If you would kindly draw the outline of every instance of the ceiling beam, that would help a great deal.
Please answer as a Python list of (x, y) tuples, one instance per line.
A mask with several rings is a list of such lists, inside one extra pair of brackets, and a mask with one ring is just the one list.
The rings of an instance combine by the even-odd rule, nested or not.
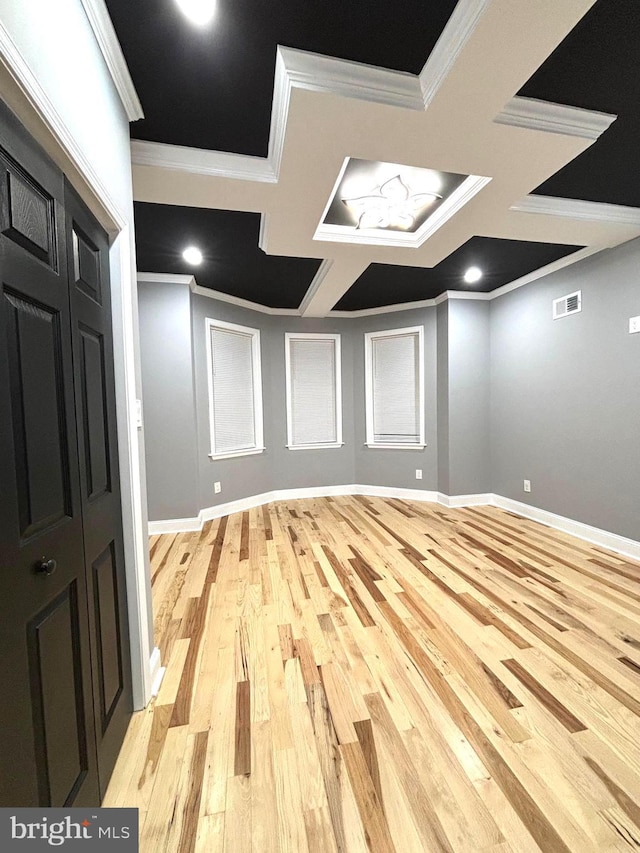
[(305, 317), (325, 317), (369, 265), (369, 262), (352, 257), (340, 259), (323, 261), (300, 305), (300, 314)]

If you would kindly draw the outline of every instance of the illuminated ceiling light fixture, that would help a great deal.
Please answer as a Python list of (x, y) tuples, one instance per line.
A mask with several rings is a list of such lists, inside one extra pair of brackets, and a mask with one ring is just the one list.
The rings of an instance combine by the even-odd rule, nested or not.
[(193, 246), (189, 246), (184, 250), (182, 254), (183, 258), (188, 264), (196, 266), (201, 264), (203, 259), (202, 252), (198, 248)]
[(480, 268), (474, 266), (470, 266), (464, 274), (464, 281), (467, 283), (472, 284), (480, 280), (483, 274)]
[(394, 228), (409, 229), (414, 226), (416, 215), (425, 207), (442, 198), (440, 194), (433, 192), (424, 192), (413, 194), (398, 175), (383, 183), (378, 189), (377, 193), (356, 198), (343, 198), (342, 202), (352, 211), (357, 218), (356, 229), (375, 228)]
[(199, 26), (205, 26), (210, 23), (214, 15), (216, 2), (213, 0), (176, 0), (177, 4), (181, 10), (189, 20)]

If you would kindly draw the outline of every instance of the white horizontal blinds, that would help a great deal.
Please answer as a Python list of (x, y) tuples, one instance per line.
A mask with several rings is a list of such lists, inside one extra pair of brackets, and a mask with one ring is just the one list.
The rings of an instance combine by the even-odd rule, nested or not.
[(214, 453), (222, 453), (256, 448), (256, 430), (254, 400), (253, 334), (211, 327), (212, 381), (212, 401)]
[(420, 444), (419, 379), (419, 336), (417, 332), (398, 335), (372, 338), (373, 404), (373, 419), (374, 443), (387, 444)]
[(289, 338), (291, 409), (291, 434), (290, 441), (292, 446), (336, 443), (338, 439), (337, 414), (336, 365), (336, 341), (332, 339), (303, 339)]

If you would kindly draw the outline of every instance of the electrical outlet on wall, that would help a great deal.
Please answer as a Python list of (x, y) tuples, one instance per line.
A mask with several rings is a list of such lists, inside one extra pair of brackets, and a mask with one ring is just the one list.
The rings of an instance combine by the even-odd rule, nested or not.
[(524, 492), (531, 492), (531, 481), (525, 479), (523, 482), (523, 488)]
[(214, 482), (214, 493), (217, 494), (221, 493), (221, 484), (219, 481), (215, 481), (217, 482)]
[(415, 473), (415, 477), (417, 480), (421, 480), (423, 475), (422, 469), (416, 469)]
[(640, 333), (640, 316), (636, 316), (629, 319), (629, 333), (632, 334), (636, 333)]

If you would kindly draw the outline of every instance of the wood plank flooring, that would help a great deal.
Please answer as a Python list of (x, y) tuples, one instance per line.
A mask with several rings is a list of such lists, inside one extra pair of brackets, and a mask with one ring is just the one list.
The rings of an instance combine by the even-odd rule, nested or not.
[(311, 851), (545, 851), (639, 851), (640, 847), (640, 564), (492, 507), (453, 509), (396, 500), (342, 497), (276, 503), (207, 523), (202, 531), (151, 538), (155, 631), (167, 671), (157, 699), (133, 719), (104, 805), (139, 807), (142, 853), (208, 851)]

